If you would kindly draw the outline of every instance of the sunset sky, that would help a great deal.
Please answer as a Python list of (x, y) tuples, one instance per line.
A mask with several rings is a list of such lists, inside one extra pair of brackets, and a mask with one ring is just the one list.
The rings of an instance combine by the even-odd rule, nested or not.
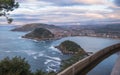
[[(12, 24), (18, 25), (22, 25), (28, 23), (43, 23), (59, 25), (74, 25), (78, 24), (83, 25), (81, 24), (104, 23), (116, 23), (120, 22), (120, 0), (15, 0), (19, 2), (20, 6), (20, 7), (12, 12), (11, 13), (10, 18), (11, 16), (14, 20)], [(3, 17), (1, 17), (0, 20), (0, 24), (7, 24), (6, 19)]]

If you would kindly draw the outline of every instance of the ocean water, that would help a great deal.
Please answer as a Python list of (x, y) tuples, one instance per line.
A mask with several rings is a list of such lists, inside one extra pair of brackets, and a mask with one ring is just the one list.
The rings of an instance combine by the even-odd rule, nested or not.
[[(96, 52), (106, 47), (117, 43), (120, 42), (120, 40), (117, 40), (105, 38), (87, 37), (68, 37), (57, 40), (49, 41), (38, 41), (34, 40), (26, 39), (21, 38), (21, 36), (25, 35), (27, 33), (23, 32), (15, 32), (9, 31), (15, 27), (13, 26), (0, 26), (0, 60), (8, 56), (9, 57), (20, 56), (26, 59), (31, 66), (31, 70), (34, 71), (37, 69), (41, 69), (45, 71), (49, 71), (53, 70), (54, 71), (58, 71), (60, 68), (61, 60), (62, 60), (66, 59), (70, 57), (69, 55), (64, 55), (57, 49), (53, 47), (59, 45), (62, 41), (67, 40), (71, 40), (79, 44), (85, 51), (90, 52)], [(113, 66), (117, 57), (117, 55), (115, 54), (113, 55), (102, 62), (87, 74), (90, 75), (101, 75), (101, 72), (102, 70), (102, 75), (108, 75), (112, 69)], [(101, 70), (100, 72), (99, 69), (102, 68), (104, 69)], [(110, 64), (105, 64), (108, 63)], [(106, 67), (104, 68), (103, 67)], [(96, 74), (97, 73), (99, 74)]]

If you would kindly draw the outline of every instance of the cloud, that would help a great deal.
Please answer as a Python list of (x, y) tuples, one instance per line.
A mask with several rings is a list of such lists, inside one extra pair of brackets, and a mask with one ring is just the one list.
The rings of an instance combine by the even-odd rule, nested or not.
[(99, 5), (97, 4), (101, 5), (99, 4), (105, 4), (109, 2), (109, 0), (42, 0), (40, 1), (44, 1), (52, 3), (57, 5), (66, 6), (71, 5), (69, 6), (76, 5)]
[(75, 2), (87, 4), (103, 4), (108, 0), (74, 0)]
[(85, 5), (83, 3), (79, 3), (73, 0), (42, 0), (40, 1), (44, 1), (52, 3), (55, 5), (60, 6), (66, 6), (79, 5)]
[[(103, 22), (107, 20), (107, 21), (111, 20), (110, 21), (114, 19), (114, 21), (119, 19), (120, 17), (120, 8), (114, 4), (115, 3), (111, 0), (23, 0), (18, 0), (20, 3), (20, 7), (17, 9), (11, 12), (11, 16), (14, 20), (15, 21), (11, 24), (22, 25), (23, 25), (27, 23), (40, 23), (57, 24), (64, 24), (79, 23), (90, 23), (90, 21), (95, 22), (101, 21)], [(2, 23), (6, 23), (6, 21), (3, 22), (4, 21), (0, 19), (2, 22)]]
[(120, 0), (114, 0), (115, 4), (118, 6), (120, 6)]

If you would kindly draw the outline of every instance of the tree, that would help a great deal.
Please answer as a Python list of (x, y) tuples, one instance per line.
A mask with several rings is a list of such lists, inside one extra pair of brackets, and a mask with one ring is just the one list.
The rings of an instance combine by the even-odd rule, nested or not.
[(2, 16), (6, 17), (6, 18), (9, 24), (10, 23), (14, 20), (13, 19), (8, 17), (10, 11), (12, 11), (17, 8), (19, 7), (18, 1), (17, 3), (15, 0), (0, 0), (0, 16)]
[(4, 58), (4, 59), (0, 61), (0, 75), (56, 75), (56, 73), (54, 72), (50, 72), (48, 73), (41, 70), (37, 70), (36, 72), (31, 72), (29, 63), (25, 60), (25, 58), (18, 57), (14, 57), (10, 59), (11, 58), (8, 57)]
[(11, 59), (7, 57), (5, 58), (4, 59), (0, 61), (0, 75), (31, 75), (30, 66), (27, 61), (24, 60), (26, 59), (19, 57), (15, 57)]

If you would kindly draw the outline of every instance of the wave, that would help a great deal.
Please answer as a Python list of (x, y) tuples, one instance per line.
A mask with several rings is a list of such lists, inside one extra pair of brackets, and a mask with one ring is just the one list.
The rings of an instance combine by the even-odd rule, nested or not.
[(24, 39), (21, 37), (21, 36), (17, 38), (19, 39)]
[(44, 64), (47, 65), (46, 71), (50, 72), (51, 71), (57, 72), (57, 68), (59, 68), (60, 64), (60, 62), (58, 61), (47, 59), (45, 63), (44, 61)]
[(50, 59), (57, 60), (55, 61), (60, 61), (62, 60), (58, 57), (53, 57), (45, 55), (47, 56), (44, 56)]
[(37, 56), (33, 56), (34, 59), (37, 59)]
[(29, 55), (34, 55), (38, 53), (38, 52), (31, 50), (23, 50), (23, 52)]
[(15, 51), (7, 50), (3, 50), (5, 51), (0, 51), (2, 52), (11, 53), (12, 52), (16, 53), (17, 52), (21, 52), (19, 51)]
[(11, 51), (2, 51), (8, 53), (13, 52)]
[(54, 60), (47, 59), (44, 63), (45, 65), (53, 61)]
[(50, 49), (57, 52), (61, 53), (62, 52), (53, 46), (50, 46), (49, 49)]
[(45, 55), (43, 53), (39, 53), (38, 56), (41, 57)]

